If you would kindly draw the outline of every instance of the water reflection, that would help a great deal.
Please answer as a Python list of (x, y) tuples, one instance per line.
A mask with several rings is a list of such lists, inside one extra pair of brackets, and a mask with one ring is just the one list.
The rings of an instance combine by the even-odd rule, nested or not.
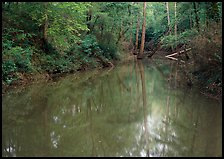
[(145, 62), (132, 60), (133, 62), (120, 66), (112, 70), (96, 71), (87, 72), (79, 75), (71, 75), (57, 82), (48, 83), (35, 85), (17, 93), (10, 93), (3, 96), (2, 147), (2, 156), (221, 156), (222, 141), (221, 128), (222, 123), (221, 116), (221, 105), (215, 101), (210, 100), (202, 96), (195, 89), (190, 89), (178, 88), (178, 77), (179, 73), (176, 65), (164, 65), (152, 64), (148, 61)]

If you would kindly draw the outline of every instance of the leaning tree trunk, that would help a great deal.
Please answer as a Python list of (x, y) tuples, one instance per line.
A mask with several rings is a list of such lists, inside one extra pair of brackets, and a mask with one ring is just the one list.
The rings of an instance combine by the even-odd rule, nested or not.
[(146, 23), (146, 2), (144, 2), (143, 5), (143, 18), (142, 33), (141, 44), (140, 51), (137, 58), (140, 59), (144, 58), (143, 57), (143, 54), (145, 41), (145, 37)]

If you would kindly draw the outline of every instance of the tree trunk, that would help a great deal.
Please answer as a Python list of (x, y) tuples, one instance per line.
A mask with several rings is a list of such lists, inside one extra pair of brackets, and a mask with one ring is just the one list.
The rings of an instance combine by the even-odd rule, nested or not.
[(130, 10), (130, 15), (129, 15), (131, 19), (131, 23), (130, 32), (130, 49), (133, 50), (133, 36), (132, 38), (133, 34), (133, 15), (132, 17), (133, 13), (131, 12), (131, 8)]
[(131, 50), (133, 50), (133, 46), (132, 35), (133, 21), (133, 18), (131, 22), (130, 36), (130, 46)]
[(177, 41), (177, 17), (176, 19), (177, 11), (176, 10), (177, 6), (177, 2), (174, 2), (175, 16), (175, 38)]
[(190, 20), (190, 30), (192, 27), (192, 12), (190, 10), (189, 22)]
[(138, 37), (139, 31), (140, 21), (140, 17), (138, 13), (137, 21), (136, 34), (136, 39), (135, 46), (136, 52), (138, 49)]
[(195, 18), (197, 31), (199, 31), (199, 20), (197, 11), (196, 2), (193, 2), (193, 5), (195, 14)]
[(101, 36), (101, 40), (103, 37), (104, 25), (105, 24), (101, 24), (100, 29), (101, 31), (101, 35), (100, 33)]
[(175, 16), (175, 25), (174, 29), (175, 37), (175, 47), (177, 50), (177, 2), (174, 2), (174, 6)]
[(169, 12), (169, 3), (168, 2), (164, 2), (166, 3), (167, 15), (168, 25), (169, 29), (169, 33), (171, 33), (170, 19)]
[[(167, 14), (168, 26), (169, 29), (168, 32), (171, 36), (171, 31), (172, 29), (170, 24), (170, 20), (169, 9), (169, 3), (168, 2), (164, 2), (166, 3)], [(174, 50), (173, 45), (171, 47), (173, 53)]]
[(44, 26), (43, 33), (44, 43), (47, 43), (47, 38), (49, 37), (47, 37), (48, 23), (47, 9), (48, 2), (46, 2), (44, 3), (45, 11), (45, 15)]
[(144, 58), (143, 57), (144, 47), (145, 41), (145, 37), (146, 23), (146, 2), (144, 2), (143, 5), (143, 19), (142, 32), (141, 45), (140, 49), (140, 53), (139, 53), (137, 58), (140, 59)]
[(87, 13), (87, 17), (86, 18), (87, 22), (87, 26), (89, 30), (88, 29), (87, 34), (91, 34), (90, 33), (92, 30), (93, 29), (92, 26), (91, 22), (92, 18), (92, 11), (90, 8), (89, 11)]
[(44, 29), (44, 34), (43, 32), (44, 36), (44, 41), (47, 42), (47, 36), (48, 22), (48, 18), (46, 14), (45, 16)]

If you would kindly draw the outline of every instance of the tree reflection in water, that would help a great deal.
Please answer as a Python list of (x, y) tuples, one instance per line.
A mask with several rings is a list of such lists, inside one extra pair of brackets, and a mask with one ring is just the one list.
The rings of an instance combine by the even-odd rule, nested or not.
[(92, 71), (77, 75), (70, 75), (54, 83), (48, 83), (38, 84), (28, 87), (23, 91), (15, 93), (10, 93), (3, 95), (2, 113), (3, 117), (2, 126), (2, 156), (221, 156), (222, 139), (221, 126), (222, 121), (220, 104), (215, 101), (210, 100), (200, 95), (197, 90), (174, 87), (170, 87), (166, 77), (172, 77), (171, 82), (175, 84), (174, 80), (181, 76), (180, 72), (176, 73), (176, 66), (151, 64), (147, 61), (133, 61), (133, 62), (122, 65), (112, 70)]

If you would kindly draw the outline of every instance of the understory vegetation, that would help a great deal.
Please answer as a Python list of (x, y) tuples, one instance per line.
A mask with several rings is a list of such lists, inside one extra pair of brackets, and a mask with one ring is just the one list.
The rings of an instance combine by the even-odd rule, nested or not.
[[(3, 60), (2, 67), (3, 72), (2, 74), (3, 84), (9, 85), (16, 81), (18, 81), (23, 75), (31, 73), (49, 73), (47, 74), (63, 73), (97, 67), (107, 67), (109, 62), (118, 60), (122, 57), (121, 54), (125, 49), (120, 42), (124, 39), (124, 33), (119, 30), (121, 28), (120, 23), (128, 19), (128, 14), (121, 17), (117, 10), (121, 12), (126, 7), (131, 4), (101, 3), (90, 3), (92, 2), (74, 3), (67, 2), (63, 3), (51, 2), (40, 3), (18, 2), (4, 2), (2, 8), (3, 17), (2, 21), (3, 23), (2, 34), (3, 32), (2, 43)], [(127, 27), (126, 23), (121, 27)], [(110, 6), (115, 8), (109, 10)]]
[[(53, 2), (2, 2), (2, 80), (3, 86), (11, 85), (24, 79), (26, 75), (42, 74), (45, 73), (50, 75), (60, 73), (67, 73), (94, 68), (111, 66), (118, 61), (134, 52), (138, 52), (141, 47), (144, 17), (143, 3), (139, 2)], [(221, 95), (222, 77), (222, 2), (147, 2), (146, 13), (145, 37), (143, 48), (145, 55), (161, 50), (167, 53), (162, 56), (185, 49), (190, 48), (193, 55), (189, 61), (193, 63), (194, 69), (185, 71), (191, 74), (201, 83), (203, 88), (207, 88), (207, 92)]]

